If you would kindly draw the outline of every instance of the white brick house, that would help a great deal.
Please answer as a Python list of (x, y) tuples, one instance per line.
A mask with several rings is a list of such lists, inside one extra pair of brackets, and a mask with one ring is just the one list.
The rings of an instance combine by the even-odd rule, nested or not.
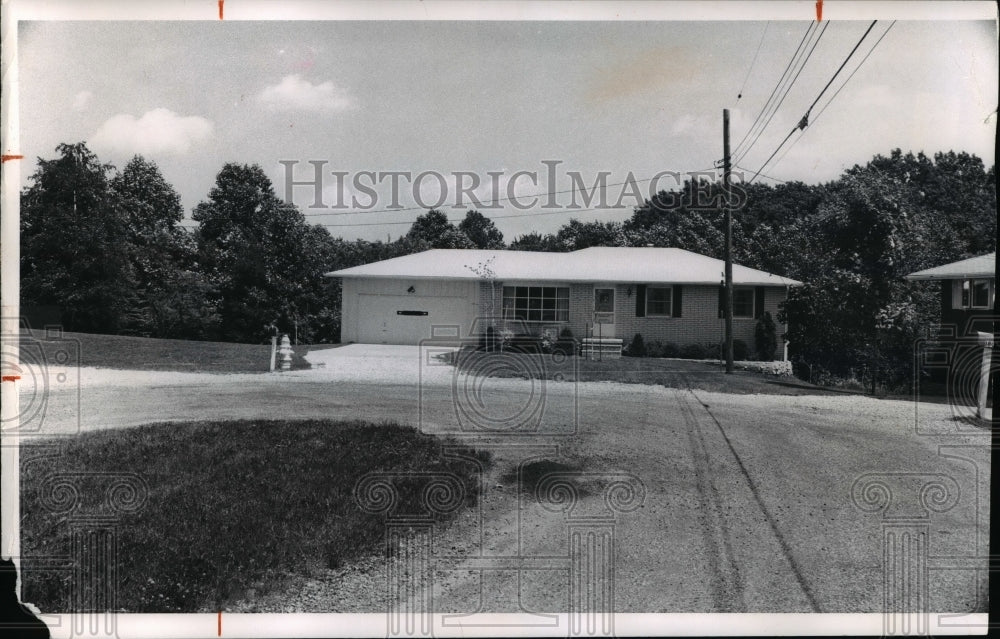
[[(723, 261), (676, 248), (626, 247), (594, 247), (567, 253), (552, 253), (498, 250), (438, 249), (327, 273), (343, 280), (341, 342), (413, 344), (432, 336), (432, 327), (452, 327), (434, 334), (465, 338), (488, 324), (475, 319), (491, 316), (514, 320), (535, 334), (570, 327), (575, 337), (619, 337), (627, 343), (638, 332), (647, 341), (673, 342), (678, 345), (718, 343), (725, 333), (719, 299), (724, 272)], [(756, 320), (767, 310), (777, 322), (777, 312), (789, 289), (801, 282), (734, 264), (734, 337), (752, 345)], [(483, 276), (486, 263), (494, 277)], [(786, 329), (779, 323), (779, 336)]]

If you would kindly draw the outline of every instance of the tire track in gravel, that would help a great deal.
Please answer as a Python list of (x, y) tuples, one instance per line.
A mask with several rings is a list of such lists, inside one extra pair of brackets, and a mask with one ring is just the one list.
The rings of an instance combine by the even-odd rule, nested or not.
[(739, 567), (734, 558), (731, 541), (722, 510), (720, 494), (711, 476), (710, 459), (701, 428), (690, 404), (684, 396), (684, 391), (672, 389), (680, 407), (691, 451), (700, 506), (699, 520), (705, 541), (711, 575), (710, 586), (715, 608), (720, 612), (747, 612), (743, 596), (743, 585)]
[[(713, 583), (722, 611), (731, 611), (730, 606), (739, 606), (735, 611), (747, 611), (747, 597), (753, 598), (752, 609), (757, 610), (761, 592), (767, 589), (767, 570), (776, 568), (775, 562), (760, 562), (766, 557), (754, 556), (772, 546), (773, 559), (785, 565), (793, 577), (799, 595), (813, 612), (822, 611), (777, 522), (764, 502), (758, 488), (720, 421), (681, 374), (675, 374), (673, 389), (687, 424), (697, 473), (699, 490), (706, 502), (705, 535), (710, 548), (719, 553), (711, 568), (718, 573)], [(695, 400), (714, 425), (713, 433), (706, 432), (703, 423), (688, 400), (687, 394)], [(727, 475), (732, 475), (729, 490), (720, 490), (716, 480), (721, 466)], [(722, 438), (724, 452), (706, 442), (714, 436)], [(759, 511), (768, 526), (761, 526), (751, 511)], [(732, 508), (730, 504), (743, 505), (744, 509)], [(764, 599), (775, 601), (772, 594)], [(738, 472), (733, 474), (733, 461)], [(713, 459), (717, 468), (712, 470)]]
[(792, 572), (798, 585), (814, 613), (822, 612), (816, 600), (811, 587), (805, 579), (784, 536), (779, 529), (775, 519), (768, 509), (741, 458), (733, 446), (721, 423), (711, 411), (708, 404), (704, 403), (690, 387), (688, 391), (702, 407), (717, 427), (720, 434), (724, 440), (729, 451), (735, 461), (758, 508), (764, 516), (785, 560)]

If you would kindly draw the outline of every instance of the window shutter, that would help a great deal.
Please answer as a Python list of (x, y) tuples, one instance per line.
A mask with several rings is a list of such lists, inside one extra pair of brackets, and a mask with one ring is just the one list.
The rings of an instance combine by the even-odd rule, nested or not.
[(683, 290), (682, 285), (674, 285), (672, 295), (673, 295), (672, 306), (672, 317), (682, 317), (682, 294)]
[(636, 300), (635, 317), (645, 317), (646, 303), (646, 285), (642, 284), (638, 284), (636, 287)]
[(941, 295), (942, 311), (944, 312), (952, 310), (953, 306), (953, 288), (956, 283), (952, 280), (942, 280), (941, 285)]
[(726, 291), (724, 283), (720, 283), (719, 289), (718, 306), (718, 318), (725, 318), (725, 291)]
[(764, 311), (765, 297), (765, 287), (761, 286), (756, 286), (755, 291), (754, 317), (758, 318), (762, 317)]

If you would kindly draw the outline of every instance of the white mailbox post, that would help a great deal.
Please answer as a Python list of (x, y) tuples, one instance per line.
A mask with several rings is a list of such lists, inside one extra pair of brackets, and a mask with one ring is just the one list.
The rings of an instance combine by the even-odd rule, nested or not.
[(277, 335), (271, 336), (271, 347), (270, 360), (269, 371), (274, 373), (276, 365), (277, 343)]
[(994, 343), (994, 334), (978, 331), (978, 343), (984, 347), (981, 365), (981, 371), (978, 392), (978, 399), (977, 416), (981, 419), (985, 419), (985, 414), (993, 349)]

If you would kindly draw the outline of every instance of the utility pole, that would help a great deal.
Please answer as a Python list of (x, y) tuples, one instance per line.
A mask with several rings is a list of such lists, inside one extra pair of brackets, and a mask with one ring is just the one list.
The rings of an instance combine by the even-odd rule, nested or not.
[(732, 269), (732, 219), (730, 190), (731, 168), (729, 129), (729, 109), (723, 109), (723, 141), (724, 147), (723, 172), (723, 188), (725, 223), (725, 310), (725, 344), (726, 374), (732, 374), (734, 368), (733, 359), (733, 339), (732, 335), (733, 323), (733, 292)]

